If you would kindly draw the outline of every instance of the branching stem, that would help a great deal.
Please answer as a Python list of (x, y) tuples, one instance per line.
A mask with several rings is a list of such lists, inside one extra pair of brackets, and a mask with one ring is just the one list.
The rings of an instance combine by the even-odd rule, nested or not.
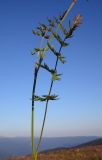
[[(48, 104), (49, 100), (46, 101), (46, 105), (45, 110), (43, 122), (41, 130), (40, 137), (38, 143), (36, 151), (35, 149), (34, 134), (34, 101), (35, 91), (36, 85), (38, 74), (40, 67), (40, 65), (38, 67), (36, 65), (35, 68), (34, 79), (32, 93), (32, 113), (31, 128), (31, 132), (32, 148), (32, 158), (33, 160), (37, 160), (38, 152), (41, 142), (44, 128), (46, 117), (48, 106)], [(57, 33), (60, 26), (63, 22), (67, 16), (74, 5), (76, 1), (77, 0), (73, 0), (71, 4), (67, 10), (67, 11), (62, 19), (58, 25), (54, 32)], [(50, 96), (52, 90), (53, 84), (54, 81), (52, 79), (51, 82), (50, 87), (48, 95)], [(50, 44), (52, 40), (53, 40), (54, 36), (53, 34), (52, 34), (48, 41)], [(57, 69), (58, 61), (58, 57), (57, 57), (55, 65), (55, 70)], [(42, 63), (43, 59), (39, 58), (39, 64), (40, 64)], [(59, 50), (59, 54), (61, 52), (62, 46), (61, 46)], [(48, 46), (46, 43), (46, 48), (48, 48)], [(40, 48), (42, 44), (42, 39), (41, 41), (41, 43)]]
[[(44, 127), (47, 113), (48, 106), (49, 100), (48, 101), (47, 99), (46, 103), (45, 107), (46, 105), (45, 110), (44, 117), (42, 127), (40, 136), (39, 140), (36, 151), (36, 155), (38, 152), (38, 150), (40, 146), (42, 138)], [(48, 96), (50, 96), (52, 90), (53, 84), (53, 82), (55, 81), (51, 80), (50, 88), (49, 91)], [(58, 57), (57, 56), (55, 65), (54, 69), (57, 70), (58, 61)], [(62, 46), (61, 46), (59, 50), (59, 54), (61, 52)], [(65, 42), (65, 39), (64, 40)]]

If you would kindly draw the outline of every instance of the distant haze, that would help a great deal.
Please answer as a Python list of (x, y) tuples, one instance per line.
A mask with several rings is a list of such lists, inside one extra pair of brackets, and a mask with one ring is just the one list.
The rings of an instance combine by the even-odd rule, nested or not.
[[(5, 138), (1, 137), (0, 140), (0, 158), (1, 158), (0, 160), (4, 157), (12, 156), (23, 155), (27, 155), (31, 153), (31, 141), (29, 137), (28, 138), (26, 137), (27, 138), (22, 137), (10, 138)], [(40, 151), (41, 151), (57, 148), (63, 148), (76, 146), (83, 143), (88, 142), (92, 140), (99, 138), (97, 137), (82, 137), (78, 136), (80, 137), (66, 137), (62, 138), (64, 137), (54, 138), (43, 138), (42, 145), (41, 143)], [(36, 137), (35, 142), (37, 144), (38, 139)]]

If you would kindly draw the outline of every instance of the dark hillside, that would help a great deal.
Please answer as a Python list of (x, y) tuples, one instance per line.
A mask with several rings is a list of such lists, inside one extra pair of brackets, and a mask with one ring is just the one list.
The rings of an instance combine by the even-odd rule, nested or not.
[(80, 145), (78, 145), (78, 147), (91, 146), (93, 146), (102, 145), (102, 138), (101, 138), (94, 140)]
[[(55, 149), (54, 151), (54, 149), (50, 151), (51, 150), (44, 152), (40, 153), (38, 159), (39, 160), (102, 160), (102, 138), (98, 139), (97, 139), (93, 141), (86, 143), (83, 144), (76, 147), (71, 148), (67, 148), (63, 149), (65, 148)], [(13, 159), (13, 157), (9, 160), (31, 160), (31, 156), (22, 156), (24, 157), (19, 157), (15, 158), (15, 156)]]

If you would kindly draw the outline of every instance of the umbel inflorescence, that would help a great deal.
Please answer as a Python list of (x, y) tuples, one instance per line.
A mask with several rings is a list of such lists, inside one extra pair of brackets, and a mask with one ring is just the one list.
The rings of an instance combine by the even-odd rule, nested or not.
[[(58, 17), (53, 17), (53, 19), (47, 18), (48, 24), (46, 24), (40, 23), (36, 30), (33, 29), (33, 34), (39, 37), (41, 37), (40, 45), (39, 47), (35, 47), (33, 51), (32, 50), (32, 55), (37, 55), (34, 69), (34, 78), (32, 92), (32, 121), (31, 130), (32, 148), (32, 158), (33, 160), (37, 160), (38, 158), (38, 151), (41, 143), (44, 127), (46, 117), (48, 106), (49, 101), (53, 101), (58, 99), (58, 95), (54, 94), (51, 94), (52, 89), (54, 82), (61, 79), (61, 74), (57, 72), (58, 62), (61, 62), (63, 65), (65, 62), (65, 57), (64, 57), (61, 52), (63, 50), (61, 49), (68, 46), (67, 40), (73, 36), (73, 33), (80, 24), (82, 20), (82, 18), (79, 13), (76, 17), (75, 17), (73, 21), (68, 23), (68, 27), (64, 27), (63, 23), (68, 15), (70, 11), (76, 2), (76, 0), (73, 0), (71, 4), (67, 10), (61, 15), (57, 18)], [(45, 109), (40, 136), (37, 147), (35, 149), (34, 132), (34, 111), (35, 101), (45, 102)], [(38, 76), (38, 73), (41, 67), (43, 69), (47, 72), (49, 72), (50, 77), (51, 75), (51, 80), (49, 88), (49, 92), (45, 95), (36, 95), (35, 89), (36, 89), (37, 80)], [(44, 60), (46, 52), (49, 53), (53, 54), (55, 58), (55, 63), (54, 67), (50, 68), (48, 63)], [(56, 40), (60, 46), (59, 49), (55, 49), (57, 48), (50, 43), (53, 41)], [(46, 42), (45, 47), (42, 47), (42, 44), (44, 40)], [(58, 33), (58, 30), (62, 31), (61, 32), (61, 34)]]

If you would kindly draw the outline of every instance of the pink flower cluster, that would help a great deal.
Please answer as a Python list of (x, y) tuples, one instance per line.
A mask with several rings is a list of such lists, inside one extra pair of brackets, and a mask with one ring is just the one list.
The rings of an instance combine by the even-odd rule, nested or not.
[(82, 21), (82, 17), (79, 13), (78, 16), (75, 17), (74, 21), (74, 25), (78, 26)]

